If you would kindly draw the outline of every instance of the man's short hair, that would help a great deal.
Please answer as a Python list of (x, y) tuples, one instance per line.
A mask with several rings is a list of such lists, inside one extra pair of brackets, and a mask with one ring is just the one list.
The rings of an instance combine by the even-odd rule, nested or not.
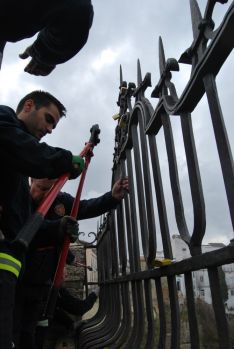
[(66, 109), (62, 103), (52, 95), (48, 92), (38, 90), (32, 92), (28, 94), (23, 98), (20, 101), (16, 109), (16, 113), (17, 115), (22, 111), (24, 104), (27, 100), (32, 99), (35, 105), (35, 108), (38, 109), (42, 107), (46, 107), (51, 104), (54, 104), (58, 109), (61, 117), (66, 115)]

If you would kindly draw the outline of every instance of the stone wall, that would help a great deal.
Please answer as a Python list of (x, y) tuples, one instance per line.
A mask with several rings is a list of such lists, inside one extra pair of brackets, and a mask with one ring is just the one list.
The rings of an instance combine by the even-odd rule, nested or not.
[[(82, 267), (72, 266), (66, 265), (65, 272), (64, 284), (69, 290), (73, 294), (77, 296), (79, 296), (79, 298), (83, 298), (83, 290), (85, 279), (85, 269)], [(70, 249), (80, 263), (85, 264), (85, 250), (83, 246), (76, 244), (72, 244), (71, 246), (70, 244)]]

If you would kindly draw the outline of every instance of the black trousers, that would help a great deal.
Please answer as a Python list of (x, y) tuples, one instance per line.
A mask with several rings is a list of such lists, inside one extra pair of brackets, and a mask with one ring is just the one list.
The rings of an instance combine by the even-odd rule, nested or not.
[(4, 270), (0, 270), (0, 349), (12, 349), (13, 327), (13, 314), (15, 299), (15, 291), (16, 287), (17, 279), (13, 274), (9, 272)]
[(13, 340), (16, 346), (16, 349), (36, 349), (35, 336), (35, 332), (38, 321), (41, 319), (45, 305), (48, 289), (47, 285), (43, 287), (39, 285), (26, 285), (22, 282), (19, 282), (16, 288), (15, 300), (14, 319)]

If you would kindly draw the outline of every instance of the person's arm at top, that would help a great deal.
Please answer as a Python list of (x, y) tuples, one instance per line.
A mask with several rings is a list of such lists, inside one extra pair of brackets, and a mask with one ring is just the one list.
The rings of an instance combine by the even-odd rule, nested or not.
[(23, 59), (30, 57), (32, 58), (28, 65), (26, 66), (25, 71), (31, 74), (38, 75), (48, 75), (54, 69), (57, 64), (63, 63), (70, 59), (80, 51), (87, 41), (91, 25), (92, 27), (93, 15), (93, 8), (90, 0), (81, 0), (83, 1), (70, 0), (63, 6), (57, 7), (53, 16), (50, 15), (50, 22), (39, 33), (37, 38), (34, 43), (25, 50), (20, 56)]

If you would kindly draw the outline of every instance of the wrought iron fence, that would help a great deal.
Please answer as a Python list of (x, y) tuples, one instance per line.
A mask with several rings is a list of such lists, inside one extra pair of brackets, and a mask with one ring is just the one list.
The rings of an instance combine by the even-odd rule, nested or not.
[[(186, 331), (182, 332), (184, 324), (176, 279), (181, 274), (185, 280), (186, 298), (184, 305), (188, 327), (188, 348), (203, 348), (202, 338), (193, 281), (193, 271), (207, 269), (215, 321), (213, 326), (217, 335), (217, 347), (225, 349), (232, 347), (230, 337), (229, 325), (223, 300), (219, 266), (234, 263), (234, 248), (233, 241), (227, 246), (211, 252), (203, 253), (201, 248), (206, 232), (206, 210), (192, 123), (192, 114), (204, 94), (207, 96), (211, 119), (228, 202), (231, 220), (234, 225), (234, 185), (233, 160), (216, 86), (216, 76), (232, 50), (234, 38), (234, 1), (229, 7), (219, 27), (214, 30), (213, 11), (217, 2), (224, 4), (225, 0), (208, 0), (203, 17), (196, 1), (190, 0), (193, 35), (193, 43), (181, 56), (179, 60), (165, 58), (163, 43), (159, 38), (159, 56), (160, 78), (150, 97), (159, 98), (155, 109), (145, 96), (145, 92), (151, 85), (151, 76), (149, 72), (142, 78), (140, 61), (137, 68), (137, 84), (124, 82), (120, 68), (120, 89), (118, 101), (119, 113), (116, 117), (118, 124), (116, 128), (113, 173), (113, 181), (128, 174), (130, 184), (128, 193), (118, 207), (107, 215), (98, 233), (97, 250), (99, 281), (101, 288), (98, 313), (80, 328), (78, 339), (78, 348), (180, 348)], [(172, 233), (169, 227), (157, 142), (159, 132), (163, 133), (167, 153), (170, 182), (178, 231), (182, 240), (188, 245), (192, 257), (156, 269), (154, 264), (158, 249), (157, 242), (160, 234), (164, 258), (172, 260), (173, 256), (170, 237)], [(179, 178), (179, 167), (175, 149), (171, 119), (175, 117), (180, 118), (192, 200), (194, 223), (192, 232), (188, 227)], [(191, 77), (179, 98), (172, 80), (172, 71), (179, 71), (179, 65), (185, 63), (191, 65)], [(158, 217), (160, 229), (156, 229), (156, 217)], [(145, 267), (143, 267), (141, 255), (144, 255)]]

